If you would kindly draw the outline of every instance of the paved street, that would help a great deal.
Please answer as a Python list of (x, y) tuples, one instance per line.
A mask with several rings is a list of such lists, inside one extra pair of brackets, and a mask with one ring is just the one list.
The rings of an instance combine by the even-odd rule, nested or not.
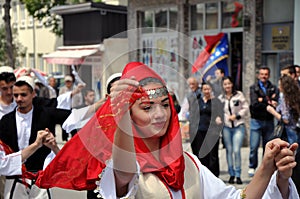
[[(74, 191), (55, 188), (53, 190), (53, 198), (56, 199), (85, 199), (86, 197), (86, 192), (84, 191)], [(242, 174), (241, 178), (244, 183), (245, 184), (239, 185), (235, 185), (237, 184), (232, 185), (238, 188), (244, 188), (244, 186), (250, 182), (251, 178), (249, 178), (247, 173), (248, 169), (248, 165), (249, 149), (248, 147), (243, 147), (242, 150)], [(220, 169), (220, 179), (221, 179), (225, 182), (227, 182), (229, 178), (229, 175), (227, 171), (226, 153), (225, 149), (221, 148), (219, 149)], [(184, 150), (190, 151), (190, 147), (188, 143), (185, 143), (183, 146)], [(58, 144), (59, 142), (62, 147), (61, 137), (60, 135), (57, 136), (58, 140)], [(261, 157), (262, 151), (261, 149), (259, 152), (259, 157)]]

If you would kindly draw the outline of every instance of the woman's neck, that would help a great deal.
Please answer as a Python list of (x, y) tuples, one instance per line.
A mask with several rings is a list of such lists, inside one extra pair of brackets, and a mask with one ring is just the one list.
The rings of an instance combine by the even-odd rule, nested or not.
[(159, 153), (160, 139), (158, 138), (147, 138), (142, 140), (144, 140), (144, 142), (153, 155), (158, 161), (159, 159)]
[(229, 98), (233, 95), (232, 92), (228, 92), (225, 94), (226, 98)]
[(211, 96), (209, 95), (207, 96), (203, 96), (203, 100), (206, 102), (211, 99)]

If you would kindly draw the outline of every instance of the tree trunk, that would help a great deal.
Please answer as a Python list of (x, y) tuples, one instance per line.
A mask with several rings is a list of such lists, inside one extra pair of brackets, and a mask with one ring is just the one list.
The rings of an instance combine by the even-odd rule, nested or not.
[(11, 19), (10, 15), (10, 11), (11, 5), (10, 6), (11, 0), (5, 0), (5, 4), (3, 5), (4, 9), (4, 15), (3, 19), (5, 23), (6, 39), (6, 55), (8, 63), (8, 65), (14, 68), (15, 68), (14, 64), (14, 57), (12, 39), (12, 35), (11, 24), (10, 19)]

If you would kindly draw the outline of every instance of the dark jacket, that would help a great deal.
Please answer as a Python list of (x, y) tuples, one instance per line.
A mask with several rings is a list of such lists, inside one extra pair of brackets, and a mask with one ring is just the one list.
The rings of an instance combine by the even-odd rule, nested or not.
[[(70, 113), (70, 110), (65, 110), (40, 106), (34, 106), (32, 118), (31, 135), (30, 134), (29, 144), (33, 144), (36, 139), (37, 131), (47, 128), (54, 134), (55, 130), (55, 124), (62, 124), (66, 119)], [(3, 116), (0, 122), (0, 139), (9, 146), (12, 150), (16, 152), (20, 150), (18, 146), (17, 126), (16, 121), (16, 108), (15, 110)], [(50, 148), (43, 146), (39, 149), (31, 156), (26, 160), (25, 165), (28, 171), (34, 171), (42, 170), (45, 159), (50, 152)]]
[(300, 174), (300, 153), (299, 151), (296, 155), (296, 160), (297, 164), (295, 168), (294, 166), (292, 177), (292, 178), (296, 186), (298, 193), (299, 195), (300, 193), (300, 176), (299, 178)]
[[(278, 101), (279, 95), (279, 91), (275, 85), (274, 85), (269, 81), (268, 80), (266, 91), (266, 95), (260, 87), (258, 82), (251, 86), (250, 89), (250, 108), (251, 118), (264, 121), (268, 121), (273, 120), (273, 115), (269, 113), (266, 109), (268, 102), (269, 101), (273, 100), (274, 101)], [(258, 101), (258, 98), (263, 98), (263, 101), (261, 102)]]

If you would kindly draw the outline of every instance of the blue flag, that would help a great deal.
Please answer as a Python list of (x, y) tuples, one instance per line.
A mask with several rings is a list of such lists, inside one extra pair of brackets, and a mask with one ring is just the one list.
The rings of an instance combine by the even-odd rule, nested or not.
[(220, 69), (219, 68), (224, 70), (225, 76), (228, 76), (228, 68), (227, 59), (229, 55), (229, 47), (227, 34), (225, 33), (221, 39), (215, 46), (213, 50), (211, 51), (210, 56), (205, 65), (200, 72), (200, 74), (202, 77), (202, 79), (207, 79), (205, 78), (209, 75), (214, 76), (214, 73), (216, 69)]

